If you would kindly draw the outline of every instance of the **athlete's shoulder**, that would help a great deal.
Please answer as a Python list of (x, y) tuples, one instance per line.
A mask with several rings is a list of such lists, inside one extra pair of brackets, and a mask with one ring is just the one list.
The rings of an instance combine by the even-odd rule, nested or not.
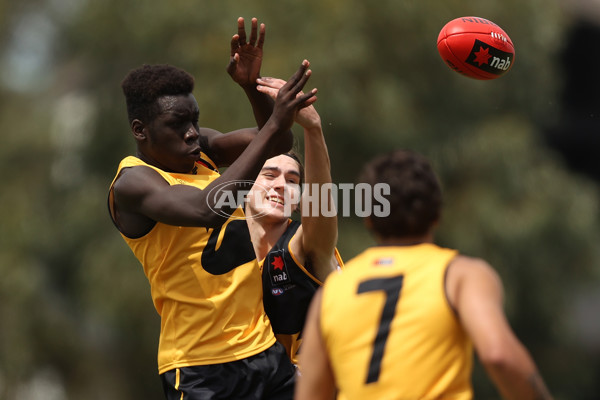
[(135, 166), (149, 166), (149, 165), (139, 158), (135, 156), (134, 156), (129, 155), (122, 159), (119, 165), (119, 168), (123, 168)]
[(488, 275), (497, 275), (496, 270), (485, 260), (481, 258), (468, 256), (461, 254), (457, 254), (451, 261), (448, 266), (449, 271), (452, 271), (452, 273), (460, 276), (466, 276), (474, 274), (481, 275), (479, 274)]
[(453, 307), (456, 305), (456, 300), (461, 292), (466, 291), (471, 291), (472, 288), (478, 288), (477, 291), (494, 291), (498, 290), (502, 291), (502, 282), (500, 277), (496, 270), (484, 259), (462, 255), (458, 254), (450, 263), (447, 268), (445, 284), (449, 300)]

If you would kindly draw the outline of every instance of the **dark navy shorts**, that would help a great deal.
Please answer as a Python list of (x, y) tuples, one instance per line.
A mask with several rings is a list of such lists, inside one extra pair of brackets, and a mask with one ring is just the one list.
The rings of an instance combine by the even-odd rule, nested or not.
[(281, 344), (277, 341), (272, 347), (258, 354), (241, 360), (219, 364), (195, 366), (179, 368), (168, 371), (160, 375), (167, 400), (237, 400), (282, 400), (293, 399), (295, 379), (295, 369)]

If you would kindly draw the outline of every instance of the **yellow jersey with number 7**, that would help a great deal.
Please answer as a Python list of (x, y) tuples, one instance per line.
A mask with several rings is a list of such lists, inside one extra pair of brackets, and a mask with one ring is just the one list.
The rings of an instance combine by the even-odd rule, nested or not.
[(384, 246), (369, 248), (347, 263), (343, 271), (330, 275), (323, 288), (320, 328), (338, 386), (340, 399), (447, 399), (460, 400), (472, 398), (471, 376), (473, 355), (471, 343), (446, 297), (445, 276), (448, 265), (456, 255), (457, 251), (440, 247), (433, 244), (426, 243), (410, 246)]

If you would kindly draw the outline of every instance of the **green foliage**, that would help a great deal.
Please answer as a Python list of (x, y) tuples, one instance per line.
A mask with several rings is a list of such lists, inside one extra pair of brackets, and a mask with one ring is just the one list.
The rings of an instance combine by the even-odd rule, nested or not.
[[(254, 124), (247, 100), (225, 72), (237, 17), (257, 17), (268, 25), (263, 74), (288, 78), (304, 58), (309, 59), (314, 73), (307, 86), (319, 88), (317, 107), (323, 118), (335, 182), (353, 182), (361, 165), (377, 153), (399, 147), (415, 148), (433, 160), (445, 189), (446, 207), (438, 238), (443, 244), (491, 261), (505, 281), (507, 311), (512, 325), (531, 351), (557, 399), (588, 398), (600, 390), (596, 379), (600, 366), (592, 355), (600, 350), (579, 340), (577, 321), (568, 316), (581, 289), (598, 288), (599, 279), (598, 187), (567, 170), (558, 156), (545, 147), (540, 133), (560, 116), (556, 98), (563, 81), (556, 60), (568, 22), (557, 5), (540, 0), (493, 2), (470, 1), (316, 1), (147, 1), (117, 0), (95, 1), (55, 0), (49, 1), (0, 2), (0, 61), (6, 72), (0, 84), (0, 127), (3, 133), (0, 162), (5, 188), (0, 194), (2, 209), (0, 229), (0, 299), (0, 398), (48, 398), (35, 393), (35, 387), (51, 388), (58, 398), (161, 399), (163, 394), (156, 376), (156, 346), (159, 324), (141, 268), (112, 225), (106, 209), (106, 193), (120, 158), (134, 151), (119, 83), (128, 71), (144, 63), (170, 63), (184, 68), (196, 77), (195, 94), (201, 108), (201, 124), (225, 131)], [(516, 62), (509, 74), (493, 82), (472, 81), (449, 70), (438, 56), (434, 41), (445, 22), (465, 14), (490, 18), (505, 29), (516, 45)], [(339, 247), (345, 260), (373, 243), (359, 219), (341, 217)], [(14, 32), (46, 33), (49, 51), (45, 58), (27, 58), (27, 37), (18, 37)], [(474, 377), (478, 398), (498, 397), (480, 368)], [(17, 29), (23, 21), (35, 21), (26, 31)]]

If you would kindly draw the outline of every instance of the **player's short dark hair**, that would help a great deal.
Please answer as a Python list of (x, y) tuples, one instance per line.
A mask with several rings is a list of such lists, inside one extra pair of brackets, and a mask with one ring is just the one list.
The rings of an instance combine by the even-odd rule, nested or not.
[[(437, 178), (428, 160), (418, 153), (408, 150), (396, 150), (376, 157), (365, 166), (358, 181), (369, 184), (372, 188), (377, 184), (388, 184), (390, 189), (390, 194), (384, 196), (390, 203), (389, 216), (377, 216), (371, 212), (372, 230), (381, 237), (405, 237), (425, 235), (439, 219), (441, 214), (442, 200), (441, 188)], [(369, 199), (374, 206), (382, 203), (373, 197)]]
[(159, 110), (157, 108), (156, 100), (160, 97), (167, 95), (186, 95), (193, 92), (194, 86), (194, 79), (190, 74), (183, 70), (167, 64), (158, 64), (156, 65), (144, 65), (129, 72), (122, 82), (121, 85), (126, 101), (128, 117), (130, 123), (135, 119), (140, 119), (143, 123), (148, 123), (153, 120)]
[(283, 155), (287, 156), (293, 159), (298, 164), (300, 176), (300, 183), (304, 183), (304, 174), (305, 176), (304, 166), (298, 153), (293, 149), (286, 153), (283, 153)]

